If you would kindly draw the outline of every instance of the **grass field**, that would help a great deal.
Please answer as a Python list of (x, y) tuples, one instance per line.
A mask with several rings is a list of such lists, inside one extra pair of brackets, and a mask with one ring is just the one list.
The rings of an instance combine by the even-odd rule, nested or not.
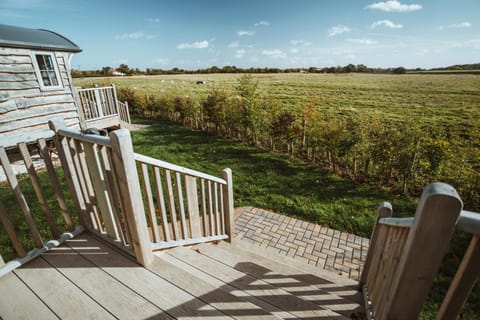
[[(422, 123), (446, 126), (462, 131), (480, 125), (480, 76), (468, 74), (445, 75), (427, 74), (386, 75), (370, 74), (256, 74), (252, 76), (259, 81), (259, 86), (262, 96), (276, 99), (280, 104), (289, 109), (301, 108), (308, 103), (313, 103), (320, 108), (336, 111), (340, 113), (367, 114), (375, 113), (388, 118), (399, 119), (406, 116), (411, 117)], [(107, 84), (114, 83), (119, 87), (130, 87), (148, 94), (168, 94), (195, 97), (205, 97), (212, 89), (235, 88), (240, 74), (201, 74), (191, 75), (138, 76), (128, 77), (73, 79), (76, 86), (90, 86), (94, 84)], [(197, 85), (196, 80), (206, 80), (206, 85)]]

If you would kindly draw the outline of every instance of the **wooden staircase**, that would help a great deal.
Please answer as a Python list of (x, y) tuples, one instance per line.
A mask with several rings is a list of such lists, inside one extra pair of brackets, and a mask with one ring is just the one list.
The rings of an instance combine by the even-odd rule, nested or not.
[(191, 247), (179, 247), (155, 253), (153, 262), (148, 269), (141, 267), (126, 254), (88, 232), (84, 233), (35, 259), (0, 279), (0, 318), (5, 319), (29, 318), (34, 319), (41, 315), (43, 319), (84, 319), (88, 318), (107, 319), (276, 319), (362, 319), (361, 295), (357, 290), (357, 282), (279, 255), (267, 249), (261, 249), (244, 241), (201, 244)]

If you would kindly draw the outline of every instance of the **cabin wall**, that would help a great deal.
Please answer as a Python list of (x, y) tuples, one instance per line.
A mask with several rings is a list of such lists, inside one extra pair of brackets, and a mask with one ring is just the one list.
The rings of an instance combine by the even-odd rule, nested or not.
[(43, 91), (39, 88), (41, 79), (37, 79), (30, 49), (0, 48), (0, 146), (7, 147), (14, 146), (19, 142), (30, 142), (42, 137), (47, 138), (53, 135), (48, 126), (48, 120), (60, 118), (66, 121), (68, 127), (79, 128), (79, 117), (76, 105), (70, 73), (69, 58), (72, 53), (62, 52), (54, 52), (63, 84), (63, 88), (55, 90)]

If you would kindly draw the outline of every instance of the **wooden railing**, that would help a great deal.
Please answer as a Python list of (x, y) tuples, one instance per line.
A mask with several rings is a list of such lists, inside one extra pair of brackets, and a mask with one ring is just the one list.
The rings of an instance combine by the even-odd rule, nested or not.
[[(56, 133), (55, 141), (73, 200), (81, 222), (86, 228), (103, 236), (133, 254), (142, 265), (148, 265), (152, 259), (152, 250), (216, 240), (231, 239), (233, 218), (233, 199), (230, 168), (222, 172), (223, 178), (219, 178), (162, 161), (134, 153), (129, 131), (125, 129), (112, 131), (109, 137), (84, 134), (78, 131), (64, 128), (62, 124), (51, 123)], [(156, 198), (153, 197), (150, 174), (152, 174)], [(196, 181), (202, 186), (200, 194)], [(142, 174), (138, 175), (137, 162)], [(144, 193), (141, 192), (140, 176)], [(144, 200), (149, 211), (145, 211)], [(200, 205), (203, 211), (200, 217)]]
[(141, 172), (144, 199), (147, 205), (149, 226), (154, 249), (162, 249), (177, 246), (203, 242), (230, 239), (233, 231), (233, 207), (232, 176), (230, 168), (223, 170), (220, 178), (216, 177), (141, 155), (135, 153), (135, 158), (140, 168)]
[(391, 205), (385, 204), (380, 207), (377, 221), (372, 234), (369, 250), (360, 282), (360, 286), (364, 294), (369, 319), (417, 319), (440, 266), (443, 257), (455, 228), (474, 235), (437, 315), (437, 319), (456, 319), (475, 281), (480, 273), (480, 214), (462, 210), (462, 203), (454, 188), (445, 184), (435, 183), (426, 187), (421, 198), (414, 218), (391, 218)]
[[(95, 126), (100, 126), (102, 122), (110, 124), (115, 122), (118, 126), (122, 122), (127, 124), (131, 123), (128, 107), (128, 103), (118, 101), (116, 91), (115, 85), (112, 84), (112, 86), (77, 89), (76, 92), (81, 114), (83, 119), (86, 123), (88, 127), (91, 123)], [(115, 118), (109, 120), (109, 118)]]
[[(31, 144), (19, 143), (16, 150), (9, 150), (10, 158), (5, 149), (0, 146), (0, 162), (12, 194), (12, 197), (15, 201), (15, 207), (0, 200), (0, 222), (8, 237), (17, 256), (16, 260), (11, 258), (4, 266), (0, 265), (0, 277), (56, 246), (82, 232), (83, 228), (79, 226), (75, 227), (59, 178), (55, 170), (51, 152), (44, 137)], [(30, 185), (20, 184), (20, 179), (13, 167), (20, 165), (15, 161), (17, 157), (10, 160), (15, 153), (26, 167)], [(47, 181), (40, 179), (39, 170), (46, 171)], [(23, 186), (34, 191), (33, 198), (25, 193)], [(47, 194), (53, 194), (57, 201), (55, 202), (48, 201)], [(23, 220), (19, 225), (19, 217), (12, 217), (20, 213)], [(39, 165), (34, 165), (33, 157), (40, 158), (35, 160)], [(24, 221), (27, 227), (26, 231), (22, 226)], [(1, 192), (9, 192), (5, 190)]]

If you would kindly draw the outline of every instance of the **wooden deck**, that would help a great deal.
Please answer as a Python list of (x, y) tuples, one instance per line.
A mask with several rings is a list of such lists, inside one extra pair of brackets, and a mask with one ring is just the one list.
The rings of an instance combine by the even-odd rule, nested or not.
[(148, 270), (140, 266), (128, 256), (88, 233), (84, 233), (47, 253), (0, 279), (0, 317), (5, 320), (10, 319), (206, 319), (214, 318), (257, 319), (334, 319), (361, 318), (362, 310), (361, 303), (363, 298), (357, 290), (357, 282), (304, 263), (282, 256), (268, 248), (260, 248), (238, 239), (233, 245), (226, 243), (197, 245), (190, 248), (180, 247), (156, 254), (152, 266)]

